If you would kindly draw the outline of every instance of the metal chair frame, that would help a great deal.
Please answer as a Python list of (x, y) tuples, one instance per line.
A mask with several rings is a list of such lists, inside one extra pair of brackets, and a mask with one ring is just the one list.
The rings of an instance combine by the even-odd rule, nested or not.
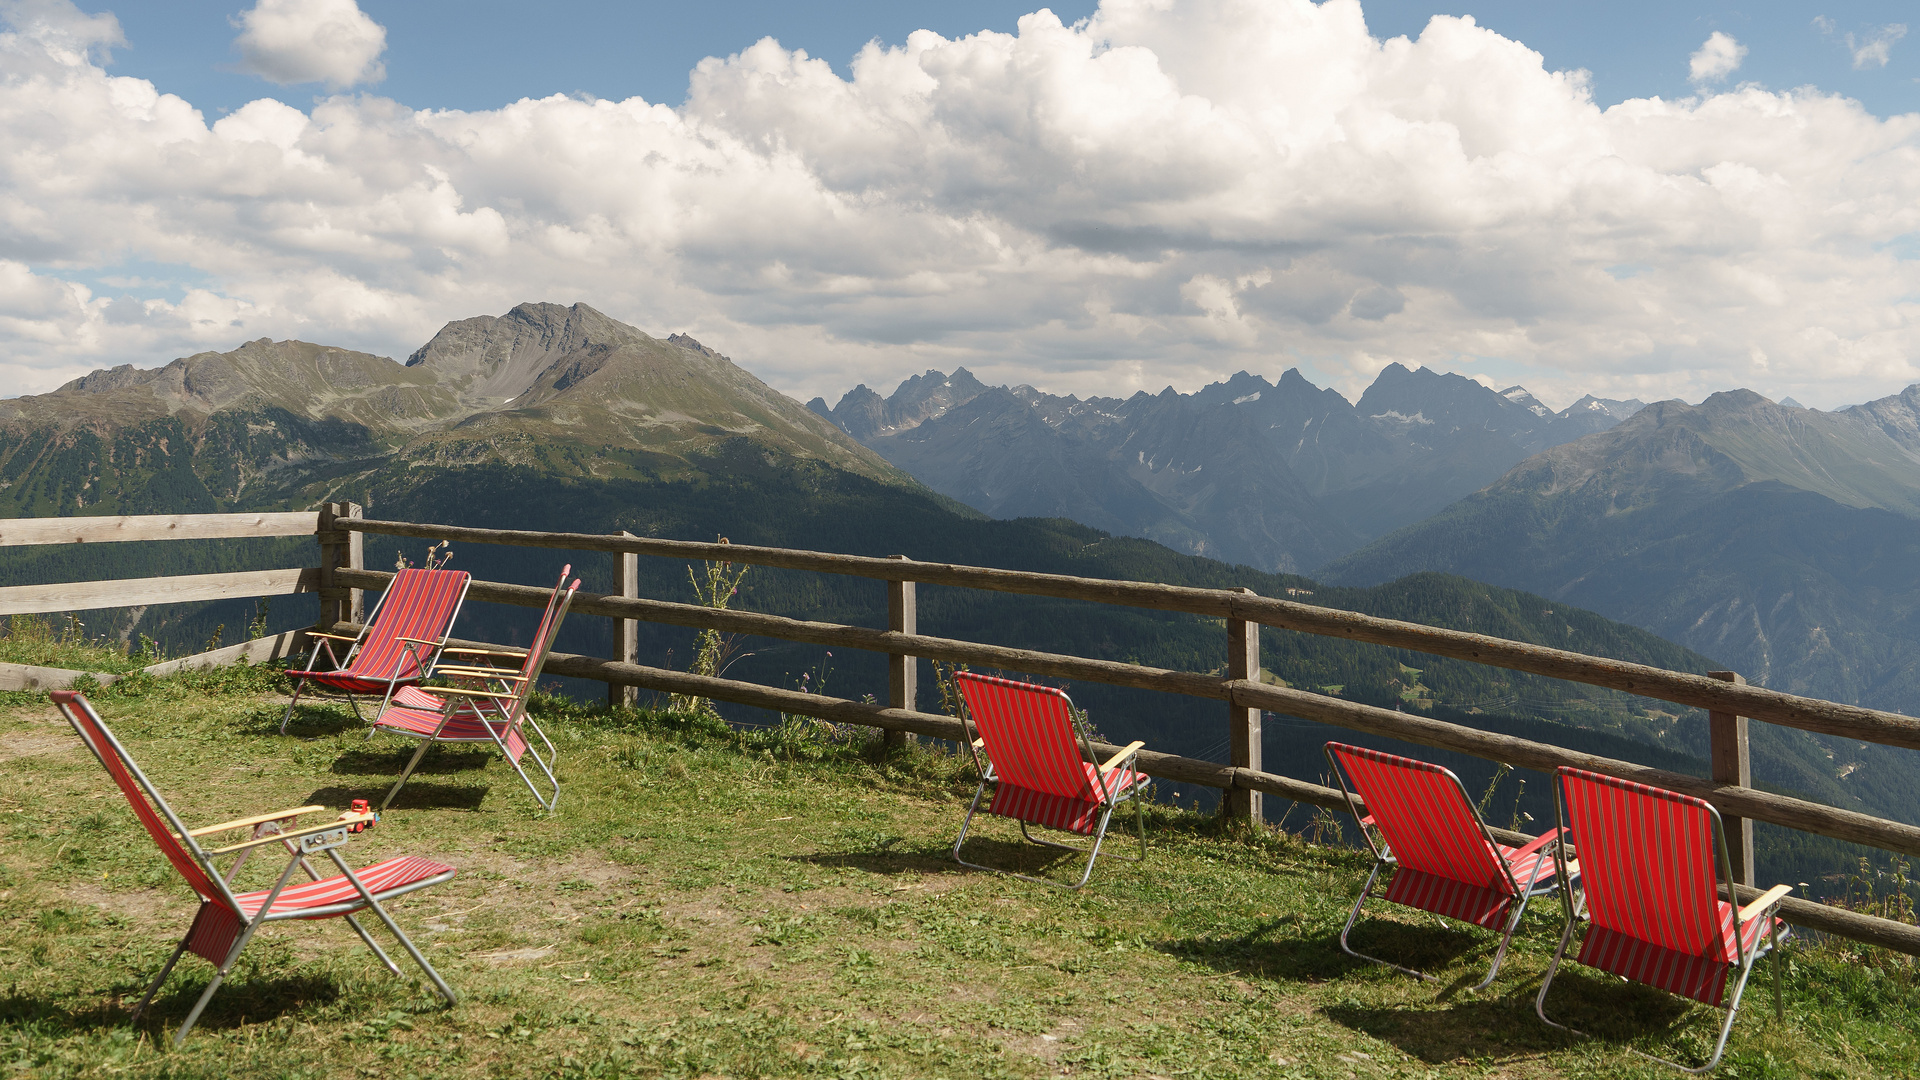
[[(1113, 772), (1123, 769), (1132, 772), (1143, 743), (1136, 740), (1103, 764), (1099, 764), (1085, 723), (1081, 720), (1066, 692), (1032, 684), (993, 680), (1004, 685), (1061, 698), (1083, 754), (1082, 762), (1096, 764), (1097, 790), (1102, 808), (1090, 845), (1075, 845), (1034, 837), (1026, 820), (1018, 819), (1023, 838), (1034, 844), (1088, 855), (1078, 882), (1071, 884), (967, 861), (961, 856), (961, 849), (989, 784), (999, 785), (990, 754), (990, 750), (982, 737), (973, 736), (969, 712), (963, 696), (959, 713), (968, 750), (981, 777), (959, 834), (951, 849), (956, 862), (967, 867), (1075, 891), (1085, 886), (1099, 854), (1111, 816), (1120, 803), (1133, 801), (1140, 850), (1136, 857), (1111, 852), (1111, 857), (1143, 863), (1147, 856), (1143, 803), (1135, 797), (1135, 784), (1117, 789), (1108, 779)], [(989, 749), (987, 759), (983, 763), (981, 750)]]
[[(1399, 865), (1383, 835), (1377, 843), (1369, 826), (1379, 827), (1372, 816), (1363, 816), (1358, 808), (1344, 772), (1334, 754), (1334, 747), (1342, 744), (1330, 742), (1323, 745), (1323, 752), (1348, 808), (1376, 861), (1341, 931), (1338, 942), (1344, 953), (1432, 983), (1440, 981), (1434, 976), (1359, 952), (1350, 946), (1348, 937), (1366, 901), (1376, 896), (1372, 889), (1382, 871)], [(1534, 876), (1523, 885), (1514, 874), (1507, 859), (1494, 856), (1513, 898), (1510, 912), (1499, 934), (1499, 942), (1488, 975), (1469, 989), (1476, 991), (1486, 988), (1496, 979), (1529, 900), (1559, 888), (1558, 870), (1542, 884), (1540, 875), (1545, 865), (1536, 862)], [(1497, 854), (1501, 849), (1459, 780), (1451, 770), (1436, 766), (1432, 768), (1445, 775), (1478, 829), (1481, 839)], [(1557, 837), (1555, 832), (1535, 839), (1515, 852), (1520, 855), (1533, 854)], [(1438, 919), (1445, 919), (1430, 911)]]
[[(1733, 933), (1739, 973), (1710, 1060), (1701, 1067), (1692, 1067), (1629, 1047), (1632, 1053), (1689, 1074), (1700, 1075), (1714, 1070), (1723, 1054), (1747, 984), (1760, 955), (1771, 953), (1776, 1019), (1784, 1019), (1778, 939), (1785, 935), (1781, 927), (1772, 923), (1764, 929), (1749, 951), (1742, 932), (1742, 912), (1761, 905), (1757, 918), (1773, 920), (1773, 912), (1788, 887), (1778, 886), (1743, 910), (1734, 899)], [(1584, 894), (1576, 900), (1570, 885), (1563, 881), (1562, 902), (1567, 921), (1560, 941), (1535, 1000), (1536, 1015), (1548, 1025), (1587, 1038), (1588, 1033), (1550, 1019), (1543, 1008), (1550, 987), (1566, 955), (1585, 907)], [(1728, 896), (1735, 896), (1731, 883), (1735, 880), (1722, 817), (1710, 803), (1705, 807), (1711, 818), (1719, 886), (1725, 888)], [(1565, 875), (1570, 861), (1565, 847), (1569, 834), (1564, 803), (1563, 770), (1556, 770), (1554, 786), (1559, 872)]]
[[(54, 691), (51, 695), (57, 707), (104, 768), (121, 783), (111, 755), (172, 832), (169, 837), (154, 836), (164, 855), (169, 842), (199, 870), (216, 895), (204, 896), (196, 919), (132, 1011), (130, 1021), (137, 1023), (176, 964), (194, 940), (211, 908), (221, 908), (241, 926), (238, 934), (173, 1039), (181, 1045), (255, 933), (269, 922), (342, 916), (391, 974), (400, 975), (400, 969), (353, 915), (370, 908), (421, 969), (450, 1007), (458, 998), (384, 907), (382, 901), (442, 883), (456, 875), (452, 868), (375, 893), (339, 855), (353, 825), (372, 821), (372, 814), (353, 815), (287, 831), (283, 825), (298, 816), (328, 810), (316, 805), (246, 818), (189, 831), (83, 695), (72, 691)], [(322, 881), (308, 857), (324, 853), (354, 890), (356, 898), (332, 903), (274, 910), (295, 869), (303, 870), (311, 881)], [(247, 916), (231, 885), (254, 850), (275, 845), (283, 847), (291, 857), (253, 916)], [(255, 831), (251, 840), (210, 850), (201, 847), (198, 837), (250, 827)], [(215, 865), (214, 857), (232, 854), (236, 859), (224, 876)], [(136, 796), (122, 785), (123, 794), (132, 802)]]
[[(405, 685), (414, 685), (431, 677), (445, 647), (445, 641), (464, 604), (472, 578), (463, 571), (431, 571), (462, 574), (466, 579), (438, 639), (434, 641), (397, 635), (403, 653), (396, 657), (393, 672), (385, 678), (386, 686), (379, 712), (384, 712), (398, 688)], [(379, 628), (379, 619), (393, 591), (391, 582), (358, 634), (353, 638), (315, 630), (306, 631), (314, 643), (303, 671), (312, 674), (341, 674), (348, 671), (372, 633)], [(280, 734), (285, 734), (295, 707), (314, 679), (296, 675), (291, 697), (280, 726)], [(359, 695), (348, 692), (331, 692), (321, 690), (314, 692), (321, 696), (346, 699), (357, 720), (366, 721), (358, 706)], [(323, 652), (334, 671), (321, 673), (315, 669)], [(334, 651), (334, 642), (348, 642), (347, 654), (343, 660)], [(418, 674), (403, 678), (409, 659)], [(378, 676), (370, 676), (370, 681), (380, 681)], [(428, 654), (423, 658), (420, 651), (424, 648)]]
[[(475, 743), (492, 742), (545, 811), (554, 813), (560, 788), (553, 766), (558, 754), (554, 744), (526, 707), (579, 584), (577, 579), (569, 587), (566, 580), (572, 568), (566, 566), (548, 603), (531, 649), (519, 654), (523, 664), (516, 670), (478, 666), (441, 667), (440, 674), (494, 683), (494, 688), (438, 687), (418, 693), (439, 698), (440, 721), (429, 733), (381, 723), (392, 701), (368, 728), (367, 738), (382, 730), (422, 741), (379, 807), (384, 811), (393, 801), (431, 747), (438, 743), (458, 742)], [(508, 740), (517, 733), (525, 746), (524, 756), (531, 758), (550, 789), (545, 796), (513, 754)], [(445, 732), (456, 719), (469, 720), (485, 731), (485, 737), (448, 737)], [(447, 653), (508, 657), (517, 651), (461, 649), (447, 649)], [(544, 757), (524, 733), (530, 728), (546, 750)], [(419, 706), (399, 705), (417, 712), (431, 709), (431, 699)]]

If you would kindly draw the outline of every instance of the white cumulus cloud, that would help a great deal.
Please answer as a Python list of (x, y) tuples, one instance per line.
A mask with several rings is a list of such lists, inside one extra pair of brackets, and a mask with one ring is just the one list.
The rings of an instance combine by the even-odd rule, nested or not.
[(280, 85), (320, 82), (336, 89), (384, 80), (385, 70), (378, 58), (385, 48), (385, 29), (359, 9), (355, 0), (258, 0), (254, 7), (242, 13), (233, 21), (241, 31), (234, 43), (242, 58), (239, 68)]
[(922, 30), (897, 47), (867, 46), (844, 72), (769, 39), (697, 66), (683, 106), (556, 96), (477, 111), (418, 110), (377, 96), (336, 96), (304, 109), (265, 98), (212, 123), (191, 104), (19, 28), (0, 40), (0, 281), (19, 298), (0, 311), (0, 393), (41, 392), (92, 368), (289, 335), (403, 357), (446, 322), (533, 300), (584, 301), (655, 333), (688, 331), (803, 399), (934, 367), (1079, 394), (1194, 386), (1244, 368), (1272, 376), (1296, 364), (1352, 393), (1391, 360), (1525, 383), (1540, 396), (1690, 397), (1740, 385), (1826, 407), (1897, 390), (1920, 374), (1920, 115), (1879, 118), (1840, 95), (1756, 88), (1598, 108), (1583, 73), (1547, 70), (1540, 55), (1465, 18), (1435, 17), (1417, 38), (1375, 39), (1354, 0), (1106, 0), (1090, 21), (1067, 27), (1045, 10), (1022, 18), (1018, 31), (950, 39)]
[(1748, 52), (1748, 48), (1729, 35), (1716, 30), (1690, 58), (1689, 73), (1690, 80), (1697, 84), (1720, 81), (1738, 69)]

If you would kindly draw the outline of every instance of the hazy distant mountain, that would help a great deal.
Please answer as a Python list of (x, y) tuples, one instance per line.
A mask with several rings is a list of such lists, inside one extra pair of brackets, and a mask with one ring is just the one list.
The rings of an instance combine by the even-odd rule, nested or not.
[(1418, 520), (1488, 483), (1533, 452), (1612, 426), (1641, 404), (1587, 398), (1556, 414), (1519, 386), (1496, 392), (1468, 378), (1390, 364), (1356, 405), (1288, 370), (1276, 384), (1244, 372), (1192, 394), (1143, 392), (1126, 399), (1059, 397), (1027, 388), (986, 388), (964, 369), (949, 377), (934, 370), (906, 381), (887, 399), (861, 384), (830, 409), (818, 398), (809, 406), (936, 491), (997, 517), (1061, 516), (1125, 535), (1146, 537), (1190, 553), (1271, 570), (1298, 572), (1326, 562), (1393, 528)]
[(1920, 385), (1899, 395), (1832, 413), (1778, 405), (1745, 389), (1717, 394), (1696, 407), (1674, 400), (1649, 406), (1611, 430), (1548, 450), (1425, 522), (1405, 528), (1324, 568), (1328, 579), (1362, 585), (1421, 570), (1439, 570), (1538, 593), (1641, 626), (1729, 663), (1752, 681), (1782, 689), (1920, 714)]

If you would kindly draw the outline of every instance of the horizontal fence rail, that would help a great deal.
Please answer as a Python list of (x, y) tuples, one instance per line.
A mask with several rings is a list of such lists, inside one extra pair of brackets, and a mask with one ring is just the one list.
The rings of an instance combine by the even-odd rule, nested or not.
[(322, 572), (317, 568), (297, 568), (35, 585), (0, 587), (0, 615), (61, 612), (319, 592)]
[(0, 547), (34, 545), (145, 541), (149, 540), (308, 536), (315, 532), (318, 514), (310, 512), (247, 514), (204, 514), (0, 519)]
[[(580, 592), (569, 609), (576, 613), (648, 619), (680, 625), (994, 666), (1035, 674), (1081, 679), (1220, 700), (1551, 773), (1561, 765), (1587, 769), (1707, 799), (1727, 814), (1920, 857), (1920, 828), (1822, 804), (1564, 749), (1556, 746), (1313, 693), (1249, 681), (857, 627)], [(538, 608), (547, 604), (551, 590), (475, 580), (469, 598)], [(381, 589), (394, 576), (388, 571), (335, 571), (341, 582), (365, 589)], [(1231, 790), (1233, 782), (1211, 783), (1196, 776), (1175, 777)]]
[(1848, 705), (1639, 664), (1244, 593), (1177, 586), (760, 547), (585, 534), (482, 529), (364, 519), (338, 522), (341, 529), (431, 539), (691, 558), (1054, 597), (1250, 621), (1274, 627), (1410, 650), (1582, 683), (1825, 734), (1920, 750), (1920, 720), (1890, 712)]

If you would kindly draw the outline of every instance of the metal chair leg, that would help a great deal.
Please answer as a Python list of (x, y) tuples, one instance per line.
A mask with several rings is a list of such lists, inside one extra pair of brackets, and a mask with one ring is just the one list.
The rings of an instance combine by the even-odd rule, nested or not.
[(136, 1024), (186, 949), (191, 936), (191, 930), (188, 931), (154, 980), (150, 984), (140, 1001), (132, 1011), (129, 1022)]
[(1349, 945), (1348, 936), (1365, 902), (1372, 897), (1371, 888), (1385, 864), (1377, 861), (1339, 935), (1339, 944), (1343, 951), (1353, 956), (1429, 982), (1438, 982), (1438, 978), (1357, 951)]
[(450, 1006), (456, 1004), (459, 999), (410, 939), (398, 926), (379, 902), (341, 858), (337, 849), (329, 848), (326, 853), (353, 885), (363, 899), (428, 977)]
[(305, 689), (307, 680), (301, 679), (295, 684), (290, 701), (279, 728), (279, 734), (285, 735), (295, 706)]
[(395, 784), (389, 791), (380, 806), (380, 810), (384, 811), (388, 808), (427, 751), (434, 743), (434, 739), (427, 739), (422, 741), (419, 748), (410, 760)]

